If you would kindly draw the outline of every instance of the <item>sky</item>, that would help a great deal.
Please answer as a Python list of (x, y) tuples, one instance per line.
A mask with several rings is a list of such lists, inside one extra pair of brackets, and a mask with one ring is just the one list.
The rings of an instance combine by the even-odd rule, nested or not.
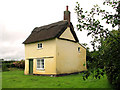
[(80, 43), (87, 43), (91, 49), (90, 43), (91, 37), (87, 37), (87, 32), (85, 31), (81, 32), (76, 30), (78, 29), (76, 28), (77, 22), (77, 16), (74, 9), (75, 9), (76, 4), (77, 6), (76, 2), (79, 2), (81, 6), (85, 10), (91, 10), (89, 9), (93, 7), (93, 5), (97, 4), (101, 6), (102, 6), (103, 0), (0, 0), (0, 58), (9, 59), (24, 59), (25, 57), (25, 50), (23, 42), (30, 34), (32, 30), (36, 27), (38, 27), (56, 22), (63, 20), (63, 13), (66, 9), (67, 4), (69, 6), (69, 10), (71, 13), (71, 22), (72, 22), (76, 33), (78, 37)]

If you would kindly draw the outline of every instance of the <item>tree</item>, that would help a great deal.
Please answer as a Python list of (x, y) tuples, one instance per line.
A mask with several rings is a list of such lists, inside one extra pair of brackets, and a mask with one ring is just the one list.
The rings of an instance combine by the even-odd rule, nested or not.
[(106, 73), (108, 77), (109, 82), (117, 88), (120, 88), (120, 42), (119, 44), (120, 38), (120, 32), (115, 30), (111, 31), (111, 32), (114, 37), (109, 36), (103, 43), (103, 47), (101, 48), (103, 48), (103, 52), (102, 52), (104, 56), (104, 59), (103, 59), (105, 63), (104, 64)]
[[(92, 72), (96, 71), (94, 75), (94, 77), (99, 78), (99, 80), (101, 75), (103, 76), (104, 73), (106, 73), (109, 81), (114, 87), (115, 88), (120, 88), (120, 53), (120, 1), (116, 0), (105, 0), (107, 1), (103, 2), (103, 5), (106, 5), (111, 7), (116, 11), (113, 15), (112, 13), (105, 10), (102, 10), (98, 5), (94, 5), (94, 7), (88, 12), (89, 11), (84, 11), (83, 8), (81, 8), (79, 3), (77, 1), (77, 4), (75, 10), (77, 14), (78, 18), (78, 22), (77, 26), (78, 30), (82, 31), (83, 30), (87, 30), (88, 32), (87, 36), (91, 35), (93, 39), (93, 41), (91, 41), (91, 45), (93, 46), (94, 51), (92, 55), (94, 58), (95, 63), (91, 64), (95, 67), (94, 68), (91, 72)], [(117, 26), (118, 26), (118, 30), (112, 30), (112, 31), (108, 28), (101, 24), (101, 21), (103, 21), (107, 24), (111, 25), (112, 29), (113, 28)], [(88, 77), (90, 72), (87, 71), (83, 78)], [(102, 19), (99, 19), (95, 18), (95, 16), (100, 16), (98, 17)], [(102, 71), (100, 70), (101, 68), (102, 70)]]

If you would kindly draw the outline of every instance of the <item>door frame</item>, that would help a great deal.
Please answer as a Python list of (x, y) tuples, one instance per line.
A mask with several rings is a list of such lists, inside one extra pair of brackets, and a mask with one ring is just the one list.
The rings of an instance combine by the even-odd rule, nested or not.
[(33, 59), (29, 59), (29, 74), (33, 74)]

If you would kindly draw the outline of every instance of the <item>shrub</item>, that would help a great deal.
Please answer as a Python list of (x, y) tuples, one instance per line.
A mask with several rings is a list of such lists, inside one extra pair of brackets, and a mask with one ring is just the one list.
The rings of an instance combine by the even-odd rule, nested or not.
[(15, 62), (12, 63), (12, 67), (15, 67), (24, 69), (25, 67), (25, 61), (23, 60)]
[(19, 61), (2, 61), (2, 71), (8, 71), (10, 70), (7, 68), (11, 68), (11, 67), (15, 68), (15, 67), (23, 69), (25, 68), (25, 61), (23, 60)]
[(8, 64), (7, 63), (3, 63), (2, 66), (2, 71), (9, 71), (7, 66)]

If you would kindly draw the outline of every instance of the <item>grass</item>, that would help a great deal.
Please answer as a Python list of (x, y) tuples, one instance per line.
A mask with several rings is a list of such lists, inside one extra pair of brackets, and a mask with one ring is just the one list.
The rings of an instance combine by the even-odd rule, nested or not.
[(82, 78), (82, 74), (71, 75), (59, 77), (55, 77), (43, 76), (25, 75), (24, 76), (24, 71), (22, 70), (13, 70), (11, 71), (2, 72), (2, 88), (111, 88), (111, 86), (110, 86), (106, 77), (107, 76), (105, 76), (100, 79), (92, 79), (92, 76), (88, 77), (90, 78), (84, 81)]

